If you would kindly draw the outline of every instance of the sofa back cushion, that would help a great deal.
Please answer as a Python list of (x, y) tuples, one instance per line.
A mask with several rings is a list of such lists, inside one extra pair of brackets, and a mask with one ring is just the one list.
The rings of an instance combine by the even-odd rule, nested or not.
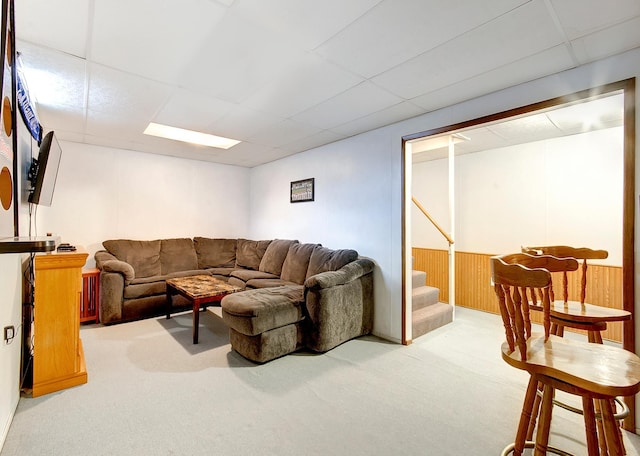
[(281, 278), (283, 280), (300, 284), (304, 283), (311, 255), (314, 249), (319, 244), (301, 244), (297, 243), (290, 246), (282, 267)]
[(288, 240), (274, 239), (268, 246), (261, 260), (259, 267), (259, 271), (273, 274), (279, 277), (282, 271), (282, 267), (291, 245), (299, 242), (296, 240)]
[(129, 263), (134, 269), (136, 278), (148, 277), (162, 274), (161, 267), (160, 256), (161, 240), (142, 241), (138, 240), (121, 240), (109, 240), (102, 242), (105, 249), (119, 260)]
[(259, 270), (260, 263), (271, 241), (267, 240), (256, 241), (244, 239), (237, 239), (236, 266), (248, 269)]
[(329, 271), (335, 271), (340, 269), (344, 266), (354, 261), (358, 258), (358, 251), (348, 249), (336, 250), (329, 249), (318, 245), (314, 249), (311, 255), (307, 271), (306, 272), (306, 278), (310, 277), (316, 274)]
[(194, 237), (194, 246), (196, 251), (198, 268), (202, 269), (213, 268), (230, 268), (235, 266), (236, 260), (236, 249), (237, 243), (236, 239), (216, 239), (201, 237)]
[(174, 239), (162, 239), (161, 242), (160, 254), (161, 272), (163, 275), (182, 271), (198, 269), (198, 262), (196, 252), (192, 240), (188, 238), (178, 238)]

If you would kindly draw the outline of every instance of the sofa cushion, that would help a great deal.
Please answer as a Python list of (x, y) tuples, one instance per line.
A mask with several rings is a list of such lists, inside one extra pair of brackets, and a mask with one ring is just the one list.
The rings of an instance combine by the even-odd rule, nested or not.
[(198, 269), (198, 261), (195, 249), (192, 240), (188, 238), (181, 238), (177, 239), (162, 239), (160, 251), (161, 273), (166, 274), (181, 271)]
[(124, 299), (131, 299), (163, 294), (166, 293), (166, 282), (163, 280), (153, 282), (134, 284), (130, 284), (124, 288)]
[(270, 279), (253, 279), (249, 280), (245, 283), (246, 288), (269, 288), (281, 286), (286, 285), (299, 285), (293, 282), (287, 281), (277, 278)]
[(136, 278), (153, 276), (161, 274), (160, 251), (161, 244), (160, 240), (145, 241), (133, 240), (109, 240), (102, 242), (105, 249), (120, 260), (130, 264), (134, 268)]
[(256, 241), (244, 239), (237, 239), (236, 265), (243, 268), (258, 270), (263, 256), (264, 256), (265, 252), (271, 241), (269, 240)]
[(319, 273), (330, 271), (336, 271), (340, 269), (344, 266), (354, 261), (358, 258), (358, 251), (348, 249), (334, 250), (317, 245), (314, 249), (311, 255), (306, 275), (306, 279)]
[(279, 277), (273, 274), (265, 272), (251, 270), (249, 269), (235, 269), (229, 276), (235, 277), (242, 280), (246, 282), (252, 279), (278, 279)]
[(225, 296), (221, 302), (223, 320), (229, 327), (245, 335), (254, 335), (262, 333), (268, 330), (284, 326), (302, 320), (304, 316), (301, 304), (304, 300), (303, 286), (292, 285), (273, 288), (254, 290), (249, 290)]
[(268, 246), (261, 260), (259, 267), (259, 271), (261, 271), (273, 274), (279, 277), (282, 271), (282, 267), (290, 246), (295, 243), (299, 242), (296, 240), (288, 240), (274, 239)]
[(194, 237), (193, 241), (197, 256), (198, 268), (202, 269), (213, 268), (226, 268), (235, 266), (236, 258), (236, 247), (237, 243), (236, 239), (216, 239), (200, 237)]
[(234, 267), (214, 267), (212, 268), (208, 268), (207, 267), (206, 272), (212, 275), (219, 276), (229, 277), (232, 272), (237, 269)]
[(303, 284), (305, 280), (310, 258), (313, 251), (317, 244), (292, 244), (290, 247), (282, 267), (281, 278), (283, 280), (299, 284)]

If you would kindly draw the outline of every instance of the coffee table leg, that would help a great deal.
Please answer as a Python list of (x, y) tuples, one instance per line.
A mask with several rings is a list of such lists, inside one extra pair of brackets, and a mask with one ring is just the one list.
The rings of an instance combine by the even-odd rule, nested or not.
[(198, 344), (199, 334), (199, 320), (200, 306), (200, 302), (196, 299), (193, 304), (193, 344)]
[(167, 284), (166, 291), (166, 319), (170, 319), (170, 316), (172, 304), (172, 292), (173, 288), (168, 285)]

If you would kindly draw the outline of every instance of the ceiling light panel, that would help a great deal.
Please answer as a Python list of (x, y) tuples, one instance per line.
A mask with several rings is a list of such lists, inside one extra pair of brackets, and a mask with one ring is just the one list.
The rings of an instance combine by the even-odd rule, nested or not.
[(229, 149), (241, 141), (190, 130), (159, 124), (151, 122), (145, 130), (144, 134), (165, 138), (188, 143), (223, 149)]

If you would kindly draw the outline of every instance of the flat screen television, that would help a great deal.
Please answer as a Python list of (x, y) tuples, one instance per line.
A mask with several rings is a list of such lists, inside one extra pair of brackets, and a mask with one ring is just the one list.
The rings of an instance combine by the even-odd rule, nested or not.
[(29, 174), (29, 179), (32, 184), (28, 199), (30, 203), (41, 205), (50, 206), (52, 202), (62, 151), (53, 131), (51, 131), (46, 134), (41, 143), (39, 149), (38, 158), (33, 160)]

